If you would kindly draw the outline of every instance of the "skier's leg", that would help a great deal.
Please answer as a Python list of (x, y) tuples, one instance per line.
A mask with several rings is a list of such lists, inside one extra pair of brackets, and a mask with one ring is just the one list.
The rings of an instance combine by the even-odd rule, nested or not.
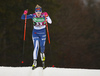
[(37, 60), (34, 60), (32, 67), (33, 71), (37, 66)]
[(36, 38), (37, 39), (33, 38), (34, 48), (33, 54), (33, 58), (34, 62), (33, 60), (33, 66), (32, 64), (33, 70), (36, 66), (37, 68), (37, 59), (39, 47), (39, 40), (40, 39)]
[(37, 60), (38, 53), (39, 47), (39, 38), (35, 38), (37, 39), (33, 39), (34, 46), (33, 57), (34, 60)]
[(46, 36), (46, 34), (43, 34), (40, 38), (40, 47), (41, 53), (44, 53), (45, 49)]
[(41, 61), (45, 61), (45, 54), (44, 53), (40, 53)]
[(44, 53), (40, 53), (40, 55), (42, 63), (43, 69), (45, 69), (45, 54)]
[(34, 67), (31, 69), (35, 69), (33, 68), (37, 67), (37, 59), (39, 47), (39, 38), (37, 34), (36, 34), (34, 30), (33, 29), (32, 38), (34, 46), (33, 57), (33, 63), (32, 67)]
[[(40, 45), (40, 49), (41, 53), (40, 54), (41, 57), (41, 61), (45, 61), (45, 53), (44, 55), (45, 48), (46, 36), (46, 31), (47, 30), (43, 29), (42, 28), (41, 33), (39, 36)], [(44, 58), (44, 59), (43, 60), (43, 58)]]
[(40, 47), (41, 51), (40, 55), (43, 67), (44, 70), (45, 67), (45, 52), (44, 54), (45, 48), (46, 36), (46, 34), (43, 34), (40, 39)]

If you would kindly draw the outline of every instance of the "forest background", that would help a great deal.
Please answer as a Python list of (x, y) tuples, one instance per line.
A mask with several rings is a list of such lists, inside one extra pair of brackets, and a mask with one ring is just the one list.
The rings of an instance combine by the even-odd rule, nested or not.
[[(49, 29), (51, 42), (50, 47), (51, 45), (51, 49), (50, 51), (48, 40), (46, 42), (46, 47), (45, 51), (46, 55), (46, 66), (48, 67), (54, 65), (56, 66), (54, 67), (73, 68), (85, 68), (100, 69), (100, 0), (1, 0), (0, 3), (0, 66), (31, 66), (33, 62), (33, 56), (32, 58), (33, 52), (33, 48), (34, 50), (32, 39), (32, 31), (33, 27), (32, 20), (27, 20), (27, 24), (26, 37), (24, 55), (24, 63), (23, 65), (21, 64), (23, 47), (24, 20), (21, 20), (21, 17), (25, 9), (28, 9), (28, 14), (31, 14), (35, 12), (35, 7), (38, 3), (41, 7), (42, 6), (43, 11), (49, 12), (48, 13), (51, 18), (53, 22), (51, 25), (49, 23)], [(38, 66), (41, 66), (41, 62), (39, 54), (38, 55)]]

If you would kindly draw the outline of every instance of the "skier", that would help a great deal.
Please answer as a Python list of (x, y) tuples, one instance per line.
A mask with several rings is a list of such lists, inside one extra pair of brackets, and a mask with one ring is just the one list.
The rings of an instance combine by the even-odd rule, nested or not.
[(25, 19), (25, 16), (26, 14), (27, 16), (27, 19), (32, 19), (33, 21), (33, 26), (34, 24), (33, 28), (34, 26), (32, 33), (32, 38), (34, 46), (33, 57), (33, 62), (32, 69), (35, 69), (37, 66), (37, 59), (39, 48), (39, 44), (40, 46), (40, 55), (43, 67), (44, 70), (45, 66), (45, 52), (44, 54), (45, 49), (46, 35), (46, 28), (45, 30), (46, 26), (46, 20), (50, 25), (52, 22), (52, 21), (47, 12), (42, 12), (42, 7), (38, 5), (36, 5), (35, 9), (35, 13), (31, 14), (28, 15), (27, 14), (28, 12), (28, 10), (25, 10), (21, 18), (21, 19)]

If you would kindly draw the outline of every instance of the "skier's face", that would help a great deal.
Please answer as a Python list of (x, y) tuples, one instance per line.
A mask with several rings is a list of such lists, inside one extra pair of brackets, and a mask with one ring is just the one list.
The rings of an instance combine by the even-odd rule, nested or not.
[(42, 12), (36, 12), (36, 14), (39, 18), (40, 17)]
[(42, 8), (35, 8), (35, 9), (36, 14), (39, 18), (42, 12)]

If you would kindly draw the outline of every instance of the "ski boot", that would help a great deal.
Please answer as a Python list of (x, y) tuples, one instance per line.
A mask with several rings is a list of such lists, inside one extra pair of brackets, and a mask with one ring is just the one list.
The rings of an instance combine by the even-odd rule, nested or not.
[(45, 54), (44, 53), (40, 53), (41, 60), (42, 62), (42, 66), (44, 70), (45, 68)]
[(32, 67), (32, 71), (33, 70), (37, 67), (37, 60), (34, 60)]

